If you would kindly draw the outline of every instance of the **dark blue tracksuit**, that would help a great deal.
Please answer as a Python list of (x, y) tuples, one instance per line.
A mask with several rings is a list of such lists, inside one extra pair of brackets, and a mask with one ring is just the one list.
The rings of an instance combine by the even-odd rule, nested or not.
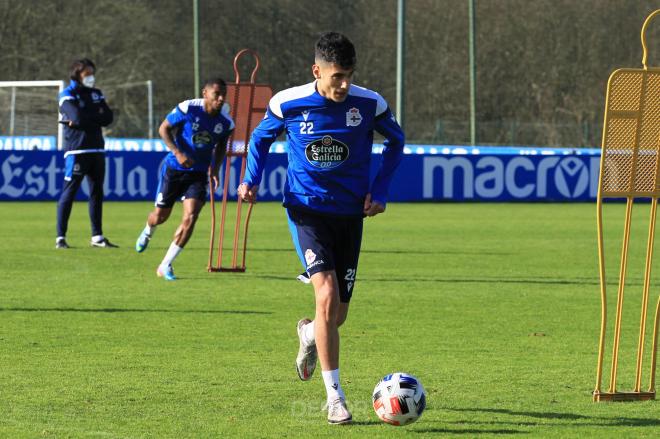
[(66, 236), (69, 219), (74, 199), (84, 177), (86, 176), (90, 191), (89, 198), (89, 213), (91, 222), (92, 236), (102, 235), (102, 214), (103, 186), (105, 174), (104, 140), (102, 134), (102, 127), (107, 126), (113, 121), (113, 114), (100, 90), (83, 86), (73, 79), (70, 84), (59, 96), (59, 110), (62, 115), (62, 122), (64, 126), (65, 182), (57, 207), (57, 236)]

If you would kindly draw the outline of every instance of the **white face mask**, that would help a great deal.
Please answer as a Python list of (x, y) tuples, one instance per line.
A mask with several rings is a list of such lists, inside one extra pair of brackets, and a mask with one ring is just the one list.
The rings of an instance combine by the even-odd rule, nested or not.
[(93, 88), (95, 84), (95, 79), (94, 75), (90, 75), (85, 77), (81, 80), (82, 85), (89, 88)]

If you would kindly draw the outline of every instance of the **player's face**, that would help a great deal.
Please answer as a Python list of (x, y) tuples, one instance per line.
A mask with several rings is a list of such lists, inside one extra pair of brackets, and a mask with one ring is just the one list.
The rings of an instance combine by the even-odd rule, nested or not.
[(353, 79), (354, 68), (345, 69), (336, 64), (318, 61), (313, 65), (312, 70), (314, 76), (317, 80), (317, 88), (319, 93), (326, 98), (336, 102), (343, 102), (346, 98)]
[(225, 93), (221, 88), (220, 84), (215, 84), (207, 86), (203, 89), (203, 97), (205, 101), (205, 107), (214, 113), (220, 111), (225, 101)]

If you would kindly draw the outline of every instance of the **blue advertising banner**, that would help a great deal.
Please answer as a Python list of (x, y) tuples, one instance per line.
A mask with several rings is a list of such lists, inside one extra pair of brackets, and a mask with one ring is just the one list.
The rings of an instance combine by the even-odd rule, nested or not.
[(397, 180), (408, 177), (407, 182), (415, 193), (407, 195), (394, 186), (391, 191), (392, 198), (402, 201), (425, 200), (440, 200), (467, 201), (471, 200), (490, 201), (588, 201), (596, 199), (598, 187), (600, 156), (577, 155), (531, 156), (501, 155), (439, 156), (415, 155), (406, 157), (397, 174)]
[[(600, 156), (598, 151), (584, 150), (534, 153), (497, 149), (490, 153), (486, 147), (471, 152), (463, 148), (458, 151), (440, 147), (432, 153), (427, 148), (405, 156), (393, 179), (390, 191), (390, 201), (595, 201), (597, 192)], [(64, 161), (62, 152), (53, 151), (2, 150), (0, 154), (0, 200), (57, 200), (62, 186)], [(165, 156), (165, 152), (108, 151), (106, 155), (106, 177), (104, 187), (106, 200), (155, 200), (159, 169)], [(264, 201), (280, 201), (286, 176), (287, 158), (286, 153), (270, 153), (258, 197)], [(228, 185), (230, 195), (235, 198), (241, 164), (237, 160), (233, 163)], [(380, 162), (380, 154), (374, 154), (372, 162), (372, 177)], [(89, 191), (84, 183), (78, 199), (85, 199)]]
[(57, 138), (53, 136), (0, 136), (0, 150), (57, 150)]

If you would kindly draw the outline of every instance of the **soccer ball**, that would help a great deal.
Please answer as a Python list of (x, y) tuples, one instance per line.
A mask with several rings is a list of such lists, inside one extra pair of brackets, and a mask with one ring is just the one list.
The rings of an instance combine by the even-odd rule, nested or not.
[(376, 385), (373, 394), (373, 407), (378, 417), (383, 421), (389, 424), (397, 426), (401, 426), (415, 422), (422, 414), (426, 406), (426, 397), (424, 389), (420, 381), (413, 376), (405, 373), (397, 372), (386, 376)]

